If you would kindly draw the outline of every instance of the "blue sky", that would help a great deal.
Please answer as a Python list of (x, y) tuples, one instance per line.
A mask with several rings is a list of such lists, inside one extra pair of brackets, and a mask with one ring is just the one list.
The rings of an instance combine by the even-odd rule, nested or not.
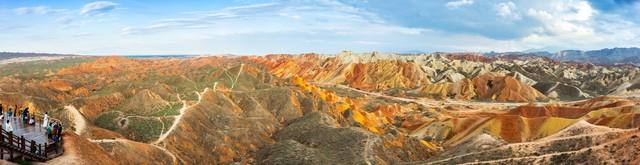
[(119, 54), (219, 54), (223, 53), (242, 54), (293, 53), (315, 52), (320, 53), (335, 53), (345, 50), (360, 52), (376, 51), (389, 52), (432, 52), (437, 51), (468, 52), (540, 50), (556, 51), (563, 49), (578, 49), (587, 50), (616, 47), (640, 47), (640, 2), (636, 0), (543, 0), (531, 1), (497, 0), (329, 0), (308, 1), (304, 0), (280, 1), (246, 0), (224, 1), (164, 1), (144, 0), (102, 1), (72, 0), (68, 1), (0, 0), (0, 51), (69, 53), (102, 55)]

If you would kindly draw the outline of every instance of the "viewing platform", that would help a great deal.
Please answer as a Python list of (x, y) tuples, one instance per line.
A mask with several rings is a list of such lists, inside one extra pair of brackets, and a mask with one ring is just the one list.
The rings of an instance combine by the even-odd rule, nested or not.
[[(9, 133), (4, 129), (6, 124), (6, 117), (2, 124), (2, 129), (0, 132), (0, 159), (7, 160), (14, 160), (18, 159), (44, 162), (59, 156), (64, 152), (62, 147), (63, 141), (62, 136), (58, 142), (53, 141), (47, 137), (47, 128), (42, 126), (42, 116), (37, 117), (39, 120), (33, 125), (25, 124), (18, 116), (10, 120), (13, 127), (13, 132)], [(49, 118), (50, 122), (60, 122), (57, 120)]]

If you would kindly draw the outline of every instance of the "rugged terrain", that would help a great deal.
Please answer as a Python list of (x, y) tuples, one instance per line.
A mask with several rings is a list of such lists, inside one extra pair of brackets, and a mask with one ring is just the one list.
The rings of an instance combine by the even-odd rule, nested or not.
[(65, 138), (75, 139), (73, 144), (65, 143), (66, 154), (47, 163), (55, 164), (69, 162), (101, 162), (107, 164), (201, 164), (205, 163), (222, 164), (237, 163), (248, 164), (451, 164), (474, 163), (506, 164), (559, 163), (569, 160), (576, 163), (594, 163), (637, 164), (640, 160), (636, 156), (640, 145), (638, 127), (640, 107), (640, 99), (635, 97), (640, 90), (639, 68), (633, 66), (599, 65), (557, 61), (537, 56), (503, 56), (489, 57), (472, 54), (439, 53), (426, 55), (403, 55), (376, 53), (361, 54), (343, 52), (336, 55), (318, 55), (214, 56), (206, 57), (135, 59), (120, 57), (92, 57), (27, 62), (4, 65), (0, 82), (0, 103), (27, 107), (38, 113), (46, 112), (63, 121), (69, 130)]

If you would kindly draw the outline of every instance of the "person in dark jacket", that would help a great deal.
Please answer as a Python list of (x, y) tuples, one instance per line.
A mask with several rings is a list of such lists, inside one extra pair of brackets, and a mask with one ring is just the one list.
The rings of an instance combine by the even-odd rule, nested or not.
[(62, 134), (62, 126), (60, 123), (58, 127), (57, 129), (58, 129), (57, 133), (60, 138), (61, 138)]
[(52, 131), (51, 135), (52, 133), (52, 137), (55, 137), (57, 134), (57, 130), (58, 124), (55, 122), (54, 121), (52, 128), (51, 127)]
[(22, 111), (21, 117), (23, 124), (27, 124), (29, 112), (29, 108), (28, 107), (26, 108)]
[(15, 106), (13, 114), (14, 119), (18, 114), (17, 113), (18, 107), (16, 104)]

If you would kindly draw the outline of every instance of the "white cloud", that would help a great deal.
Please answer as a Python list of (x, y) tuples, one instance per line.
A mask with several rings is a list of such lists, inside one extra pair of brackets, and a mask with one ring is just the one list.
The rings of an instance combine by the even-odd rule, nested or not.
[(540, 33), (533, 34), (524, 39), (537, 42), (548, 42), (549, 39), (564, 40), (572, 40), (576, 42), (597, 42), (601, 38), (597, 35), (592, 27), (593, 21), (592, 19), (595, 12), (588, 2), (584, 1), (578, 1), (568, 0), (570, 1), (558, 2), (551, 4), (555, 7), (546, 10), (542, 9), (528, 9), (528, 15), (537, 20), (542, 24)]
[(582, 0), (565, 0), (563, 1), (550, 3), (547, 8), (529, 9), (527, 15), (540, 23), (540, 26), (534, 28), (533, 32), (520, 40), (523, 45), (536, 48), (553, 46), (568, 49), (597, 49), (606, 47), (637, 46), (640, 32), (640, 27), (632, 22), (627, 21), (619, 16), (601, 13), (594, 9), (589, 2)]
[(56, 20), (57, 23), (65, 24), (69, 24), (73, 22), (73, 17), (69, 16), (69, 15), (60, 17), (57, 19)]
[(98, 2), (94, 2), (84, 5), (84, 6), (80, 11), (81, 14), (88, 15), (101, 15), (105, 13), (109, 12), (115, 9), (118, 4), (108, 1), (96, 1)]
[(459, 0), (455, 1), (451, 1), (446, 3), (445, 6), (450, 9), (454, 9), (464, 6), (472, 5), (474, 2), (474, 0)]
[(63, 11), (62, 9), (53, 9), (49, 7), (45, 6), (36, 6), (34, 7), (23, 7), (15, 9), (16, 14), (21, 15), (33, 14), (40, 15), (44, 15), (52, 13), (55, 13)]
[(387, 34), (410, 35), (419, 35), (425, 29), (413, 28), (409, 28), (386, 23), (379, 17), (376, 14), (341, 3), (337, 1), (317, 1), (313, 3), (306, 2), (285, 4), (275, 3), (258, 4), (243, 6), (236, 6), (224, 8), (219, 10), (188, 12), (186, 17), (166, 19), (156, 21), (149, 25), (140, 27), (130, 26), (122, 29), (122, 34), (143, 34), (160, 33), (170, 31), (181, 30), (206, 29), (206, 33), (210, 35), (223, 35), (246, 34), (287, 32), (296, 33), (328, 33), (342, 35), (374, 35)]
[(504, 2), (496, 4), (495, 7), (494, 7), (497, 13), (497, 15), (502, 17), (505, 18), (517, 20), (520, 20), (521, 18), (520, 14), (517, 12), (517, 8), (514, 2), (508, 1), (510, 2)]

